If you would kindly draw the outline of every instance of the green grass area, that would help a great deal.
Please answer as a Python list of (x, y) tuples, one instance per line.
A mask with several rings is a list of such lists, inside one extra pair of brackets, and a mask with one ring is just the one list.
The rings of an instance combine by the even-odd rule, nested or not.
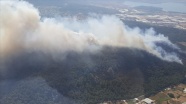
[(128, 100), (127, 103), (130, 104), (135, 104), (133, 100)]
[(156, 102), (156, 104), (161, 104), (165, 101), (167, 101), (171, 99), (171, 98), (166, 95), (167, 94), (161, 93), (155, 96)]

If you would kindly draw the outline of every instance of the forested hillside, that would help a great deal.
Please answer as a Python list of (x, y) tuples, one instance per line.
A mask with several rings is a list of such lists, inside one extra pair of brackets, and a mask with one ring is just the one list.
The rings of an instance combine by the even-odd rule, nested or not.
[(183, 80), (186, 73), (186, 69), (185, 66), (175, 63), (165, 62), (146, 52), (134, 49), (112, 48), (107, 47), (100, 53), (96, 54), (82, 53), (84, 54), (71, 53), (67, 55), (65, 60), (58, 62), (54, 63), (49, 69), (44, 71), (40, 75), (44, 77), (50, 86), (58, 90), (62, 94), (68, 97), (75, 99), (81, 100), (87, 103), (97, 103), (102, 101), (124, 99), (128, 99), (136, 97), (142, 95), (149, 95), (154, 94), (159, 91), (168, 86), (179, 83)]
[[(38, 76), (44, 78), (48, 84), (50, 86), (55, 89), (64, 96), (68, 98), (88, 104), (93, 104), (109, 100), (128, 99), (136, 97), (142, 95), (148, 96), (157, 92), (171, 85), (177, 84), (183, 81), (185, 77), (186, 71), (186, 66), (176, 63), (167, 62), (160, 59), (144, 51), (136, 49), (122, 48), (104, 47), (100, 52), (94, 53), (88, 52), (78, 53), (74, 52), (70, 52), (64, 56), (59, 55), (55, 56), (51, 56), (39, 53), (34, 53), (22, 54), (9, 62), (10, 66), (9, 75), (7, 75), (6, 79), (15, 79), (20, 80), (29, 77), (36, 77)], [(17, 58), (20, 61), (16, 61)]]

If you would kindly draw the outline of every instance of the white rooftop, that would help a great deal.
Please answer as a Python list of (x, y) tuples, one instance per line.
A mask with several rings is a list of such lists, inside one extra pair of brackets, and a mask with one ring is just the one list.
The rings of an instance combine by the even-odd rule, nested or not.
[(150, 104), (154, 101), (148, 98), (146, 98), (143, 100), (142, 101), (148, 104)]
[(186, 88), (182, 91), (186, 92)]

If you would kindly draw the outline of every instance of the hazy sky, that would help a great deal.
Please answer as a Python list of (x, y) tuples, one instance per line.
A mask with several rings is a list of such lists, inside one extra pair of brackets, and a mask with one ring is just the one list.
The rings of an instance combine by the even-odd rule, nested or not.
[(25, 0), (28, 1), (35, 1), (39, 2), (37, 1), (41, 2), (39, 1), (45, 2), (49, 2), (54, 1), (52, 2), (56, 1), (54, 2), (65, 1), (73, 1), (77, 2), (82, 1), (80, 2), (87, 1), (111, 1), (115, 2), (120, 1), (120, 2), (129, 1), (144, 2), (152, 3), (156, 3), (169, 2), (182, 2), (186, 3), (186, 0)]
[(186, 0), (119, 0), (122, 1), (131, 1), (142, 2), (155, 3), (169, 2), (186, 2)]

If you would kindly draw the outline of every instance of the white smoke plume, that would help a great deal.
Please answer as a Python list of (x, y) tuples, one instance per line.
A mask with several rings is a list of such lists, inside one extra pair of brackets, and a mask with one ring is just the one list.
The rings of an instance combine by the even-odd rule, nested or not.
[(1, 58), (18, 52), (23, 50), (30, 51), (56, 52), (63, 53), (69, 51), (75, 51), (80, 52), (86, 50), (95, 51), (101, 48), (101, 46), (108, 45), (108, 46), (121, 47), (135, 48), (139, 49), (144, 50), (156, 56), (161, 59), (166, 61), (173, 62), (182, 63), (175, 53), (169, 53), (165, 51), (162, 47), (156, 45), (157, 42), (163, 42), (174, 48), (178, 48), (170, 42), (168, 38), (161, 34), (156, 34), (153, 29), (149, 29), (144, 32), (138, 28), (132, 29), (124, 25), (122, 21), (118, 18), (114, 16), (104, 16), (96, 18), (91, 17), (85, 20), (79, 21), (75, 19), (65, 18), (56, 19), (56, 18), (41, 18), (37, 9), (31, 4), (27, 2), (23, 1), (12, 0), (12, 1), (5, 0), (0, 2), (0, 50)]

